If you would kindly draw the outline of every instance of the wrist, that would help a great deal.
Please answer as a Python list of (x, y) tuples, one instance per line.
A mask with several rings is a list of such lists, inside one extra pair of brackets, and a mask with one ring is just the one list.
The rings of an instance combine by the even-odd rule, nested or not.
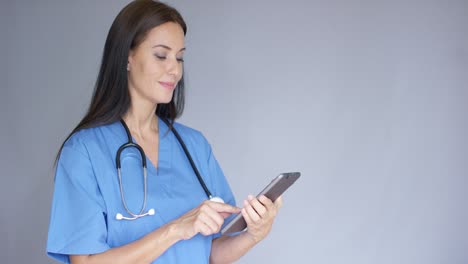
[(181, 240), (183, 240), (182, 234), (178, 225), (177, 222), (173, 221), (174, 222), (170, 222), (165, 225), (166, 229), (166, 233), (168, 238), (175, 243)]
[(253, 244), (251, 245), (254, 245), (260, 242), (262, 239), (248, 232), (248, 230), (240, 234), (242, 236), (243, 236)]

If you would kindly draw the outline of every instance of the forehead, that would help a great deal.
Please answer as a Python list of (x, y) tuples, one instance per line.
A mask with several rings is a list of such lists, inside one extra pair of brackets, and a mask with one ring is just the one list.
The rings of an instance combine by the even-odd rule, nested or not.
[(151, 47), (157, 45), (164, 45), (168, 46), (172, 49), (177, 50), (184, 48), (184, 33), (182, 28), (179, 24), (172, 22), (167, 22), (151, 29), (147, 34), (145, 40), (140, 44)]

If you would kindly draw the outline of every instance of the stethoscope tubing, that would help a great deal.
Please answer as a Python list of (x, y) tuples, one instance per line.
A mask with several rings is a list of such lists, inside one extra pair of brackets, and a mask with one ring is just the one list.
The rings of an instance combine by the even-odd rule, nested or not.
[[(121, 193), (121, 198), (125, 211), (132, 217), (126, 217), (119, 213), (116, 214), (116, 220), (134, 220), (147, 215), (154, 215), (155, 211), (152, 208), (145, 213), (147, 201), (147, 167), (146, 156), (144, 151), (141, 146), (133, 142), (131, 134), (125, 122), (121, 119), (120, 121), (125, 130), (127, 137), (127, 142), (120, 146), (116, 154), (116, 165), (118, 177), (120, 193)], [(129, 209), (126, 203), (123, 187), (121, 168), (121, 154), (123, 150), (131, 147), (136, 148), (139, 152), (141, 156), (142, 162), (144, 182), (144, 198), (142, 207), (139, 213), (137, 215)], [(173, 133), (181, 146), (198, 180), (209, 200), (223, 203), (224, 201), (219, 197), (213, 197), (212, 194), (207, 187), (196, 166), (183, 140), (177, 131), (171, 123), (165, 118), (160, 118), (169, 128)]]
[(170, 124), (168, 120), (164, 118), (161, 118), (164, 123), (169, 127), (175, 136), (182, 147), (185, 154), (192, 168), (195, 173), (198, 180), (208, 198), (208, 199), (212, 199), (213, 197), (211, 193), (207, 187), (196, 166), (189, 151), (188, 150), (184, 142), (181, 137), (177, 131), (173, 126), (173, 124)]

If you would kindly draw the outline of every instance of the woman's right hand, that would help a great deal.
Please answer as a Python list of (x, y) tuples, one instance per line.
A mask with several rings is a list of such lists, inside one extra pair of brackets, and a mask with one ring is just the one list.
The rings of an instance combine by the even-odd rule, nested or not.
[(224, 219), (233, 213), (240, 213), (240, 208), (223, 203), (215, 202), (207, 200), (202, 203), (197, 207), (188, 212), (179, 218), (173, 221), (176, 230), (181, 239), (186, 240), (191, 238), (199, 233), (206, 236), (214, 234), (219, 232), (221, 227), (224, 223)]

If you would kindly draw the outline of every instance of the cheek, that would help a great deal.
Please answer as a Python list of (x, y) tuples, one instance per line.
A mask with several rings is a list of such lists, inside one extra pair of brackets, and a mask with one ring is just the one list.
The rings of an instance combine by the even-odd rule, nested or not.
[(163, 74), (165, 73), (165, 69), (164, 66), (157, 62), (155, 62), (147, 64), (147, 68), (148, 74), (159, 75)]

